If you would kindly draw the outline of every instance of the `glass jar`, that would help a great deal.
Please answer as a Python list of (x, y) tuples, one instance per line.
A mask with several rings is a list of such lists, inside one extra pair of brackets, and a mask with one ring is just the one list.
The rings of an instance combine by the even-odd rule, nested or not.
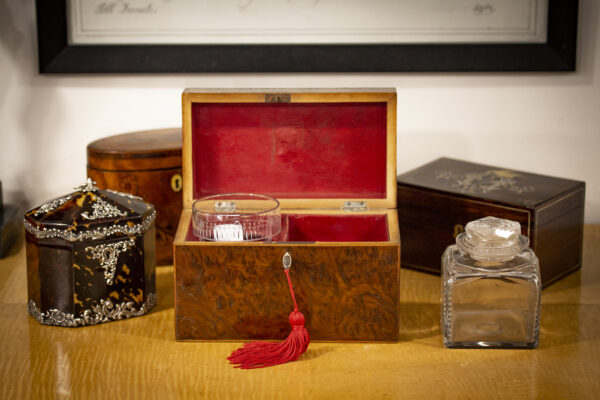
[(456, 237), (456, 244), (448, 246), (442, 257), (442, 330), (444, 345), (451, 348), (536, 348), (539, 341), (539, 332), (541, 285), (538, 259), (529, 247), (529, 239), (521, 233), (521, 228), (518, 222), (492, 217), (486, 217), (467, 224), (464, 232)]

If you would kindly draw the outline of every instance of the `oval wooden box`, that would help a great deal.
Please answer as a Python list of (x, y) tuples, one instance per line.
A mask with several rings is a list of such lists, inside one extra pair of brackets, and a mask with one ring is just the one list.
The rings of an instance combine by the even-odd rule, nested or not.
[(100, 189), (111, 189), (139, 196), (155, 206), (157, 212), (156, 225), (156, 249), (157, 265), (171, 264), (173, 259), (172, 245), (182, 207), (182, 196), (181, 153), (182, 145), (180, 128), (164, 129), (133, 132), (108, 137), (92, 142), (87, 147), (87, 169), (88, 177), (92, 178)]

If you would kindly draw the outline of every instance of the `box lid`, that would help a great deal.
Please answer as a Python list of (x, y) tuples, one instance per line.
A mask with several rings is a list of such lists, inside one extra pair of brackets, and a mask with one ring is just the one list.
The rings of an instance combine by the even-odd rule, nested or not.
[(441, 158), (398, 176), (398, 183), (423, 188), (489, 201), (503, 203), (528, 208), (534, 208), (544, 203), (571, 191), (579, 186), (583, 186), (584, 182), (547, 176), (468, 162), (447, 158)]
[(87, 159), (89, 168), (109, 170), (138, 170), (181, 167), (181, 151), (182, 147), (181, 128), (168, 128), (119, 134), (99, 139), (87, 145)]
[(395, 89), (293, 89), (275, 90), (267, 89), (227, 90), (187, 89), (183, 94), (183, 140), (184, 208), (191, 208), (194, 199), (209, 195), (228, 193), (256, 193), (278, 198), (283, 208), (343, 208), (346, 201), (365, 201), (367, 208), (396, 208), (396, 96)]
[(25, 213), (24, 225), (27, 232), (40, 240), (48, 239), (52, 240), (59, 239), (71, 242), (101, 240), (109, 238), (142, 234), (149, 229), (155, 219), (156, 213), (153, 205), (144, 202), (142, 198), (130, 194), (107, 190), (99, 190), (88, 177), (87, 183), (77, 187), (76, 191), (62, 197), (54, 199), (30, 210)]

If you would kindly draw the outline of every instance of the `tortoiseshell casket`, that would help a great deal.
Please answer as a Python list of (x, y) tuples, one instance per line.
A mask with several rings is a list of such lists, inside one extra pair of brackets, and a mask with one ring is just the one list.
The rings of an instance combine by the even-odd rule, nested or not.
[(76, 192), (53, 200), (27, 212), (25, 217), (29, 311), (41, 324), (75, 327), (95, 324), (143, 315), (156, 305), (155, 262), (155, 211), (152, 205), (144, 202), (142, 198), (109, 190), (100, 190), (88, 179), (88, 183), (76, 188)]

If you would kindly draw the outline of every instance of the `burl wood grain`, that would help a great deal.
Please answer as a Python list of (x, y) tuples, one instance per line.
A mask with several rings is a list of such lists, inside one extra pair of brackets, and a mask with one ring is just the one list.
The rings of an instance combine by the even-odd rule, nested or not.
[(290, 332), (288, 316), (293, 306), (281, 260), (284, 253), (288, 250), (294, 259), (290, 272), (300, 309), (306, 317), (306, 324), (313, 340), (344, 341), (398, 341), (399, 267), (399, 245), (372, 246), (288, 246), (260, 244), (252, 246), (176, 246), (175, 275), (176, 296), (175, 303), (176, 339), (181, 340), (209, 340), (284, 339)]
[(140, 171), (108, 171), (88, 168), (88, 176), (94, 180), (100, 189), (111, 189), (136, 195), (142, 197), (145, 201), (154, 205), (157, 212), (156, 223), (156, 252), (158, 265), (172, 264), (173, 250), (172, 245), (178, 222), (182, 209), (182, 198), (181, 191), (174, 191), (170, 183), (174, 175), (181, 175), (181, 167), (158, 170)]

